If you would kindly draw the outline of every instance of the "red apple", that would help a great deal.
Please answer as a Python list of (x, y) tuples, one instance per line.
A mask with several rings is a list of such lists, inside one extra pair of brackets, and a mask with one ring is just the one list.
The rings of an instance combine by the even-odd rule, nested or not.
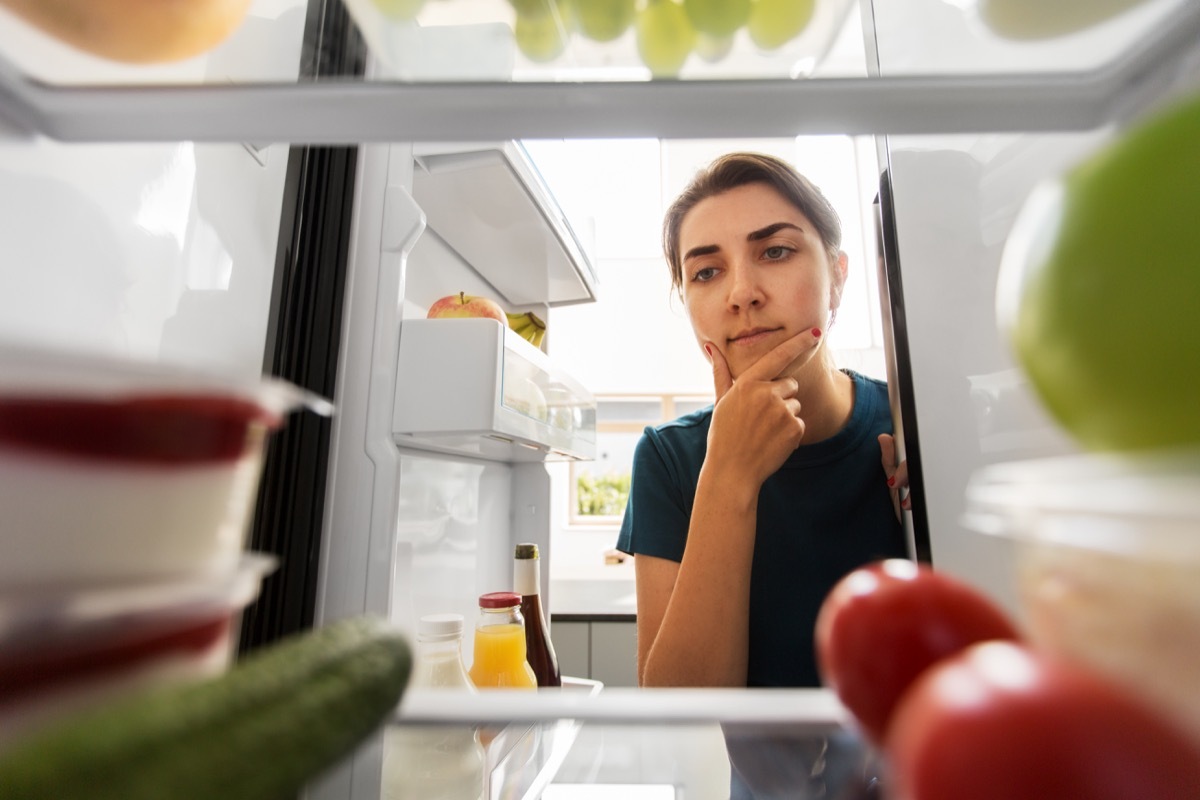
[(432, 304), (427, 314), (427, 318), (493, 318), (507, 326), (508, 322), (506, 314), (500, 305), (488, 298), (480, 296), (470, 296), (461, 291), (460, 293), (441, 298)]

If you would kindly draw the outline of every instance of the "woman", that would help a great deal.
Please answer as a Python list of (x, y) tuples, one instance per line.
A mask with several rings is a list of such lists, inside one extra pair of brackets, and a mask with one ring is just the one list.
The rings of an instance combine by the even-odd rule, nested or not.
[(644, 432), (635, 452), (631, 492), (617, 547), (636, 556), (639, 683), (644, 686), (819, 686), (813, 651), (814, 618), (825, 595), (840, 577), (868, 560), (908, 555), (896, 500), (907, 474), (895, 465), (886, 384), (835, 366), (824, 340), (841, 300), (848, 269), (837, 214), (817, 188), (784, 161), (761, 154), (737, 153), (722, 156), (698, 174), (668, 210), (664, 223), (665, 255), (698, 342), (712, 364), (716, 405)]

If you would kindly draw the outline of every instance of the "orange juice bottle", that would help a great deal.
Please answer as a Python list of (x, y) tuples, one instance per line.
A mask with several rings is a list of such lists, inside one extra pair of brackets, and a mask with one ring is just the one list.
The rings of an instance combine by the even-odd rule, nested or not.
[(475, 626), (473, 663), (469, 673), (472, 681), (478, 689), (499, 688), (537, 688), (537, 679), (527, 660), (524, 620), (520, 612), (521, 596), (512, 592), (495, 592), (482, 595), (479, 599), (479, 615)]

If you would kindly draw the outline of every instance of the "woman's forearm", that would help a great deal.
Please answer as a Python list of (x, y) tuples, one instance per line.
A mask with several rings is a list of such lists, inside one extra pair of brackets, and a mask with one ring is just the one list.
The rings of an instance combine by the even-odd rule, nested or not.
[(685, 550), (669, 602), (642, 669), (641, 684), (651, 686), (745, 686), (747, 676), (750, 574), (753, 555), (759, 485), (742, 477), (722, 474), (706, 465), (700, 475)]

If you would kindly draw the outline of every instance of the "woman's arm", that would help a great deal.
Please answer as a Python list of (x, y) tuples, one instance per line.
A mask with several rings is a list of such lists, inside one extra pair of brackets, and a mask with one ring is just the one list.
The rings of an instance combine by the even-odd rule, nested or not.
[(700, 472), (682, 561), (677, 565), (663, 559), (639, 557), (636, 568), (638, 600), (638, 672), (641, 686), (745, 686), (747, 673), (750, 579), (754, 548), (758, 494), (762, 484), (799, 444), (804, 432), (795, 380), (779, 374), (817, 339), (808, 331), (776, 347), (733, 382), (720, 351), (711, 350), (717, 399), (710, 428), (707, 453)]
[(757, 489), (737, 501), (718, 484), (715, 491), (702, 470), (682, 563), (640, 555), (635, 561), (638, 609), (638, 684), (645, 686), (746, 686), (750, 584)]

